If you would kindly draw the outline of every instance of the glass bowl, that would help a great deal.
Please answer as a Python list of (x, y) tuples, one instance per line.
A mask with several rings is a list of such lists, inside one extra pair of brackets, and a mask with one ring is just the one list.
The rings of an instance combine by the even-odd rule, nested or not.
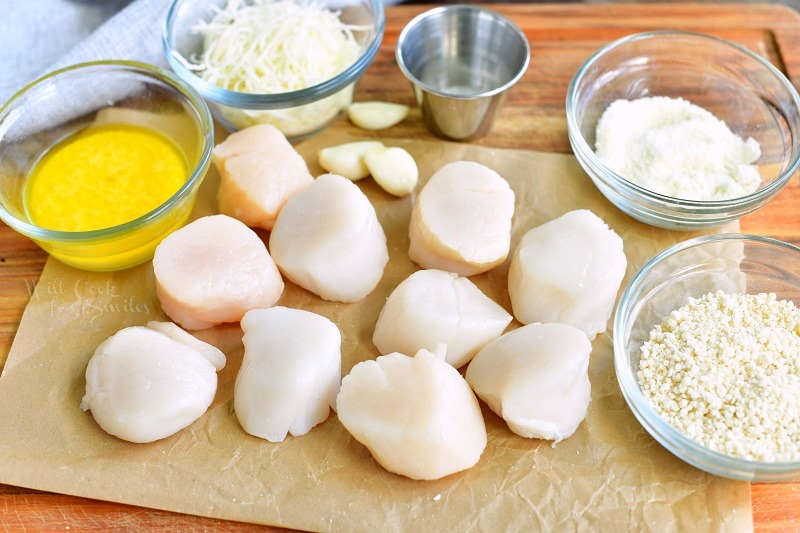
[(658, 415), (641, 391), (637, 377), (641, 345), (648, 337), (651, 329), (662, 322), (671, 311), (687, 303), (689, 297), (699, 297), (711, 291), (721, 290), (730, 293), (775, 293), (779, 299), (790, 300), (800, 306), (800, 248), (781, 241), (757, 236), (736, 234), (719, 234), (699, 237), (682, 242), (663, 251), (651, 259), (631, 280), (623, 292), (614, 317), (613, 339), (615, 370), (623, 396), (634, 415), (651, 436), (672, 453), (684, 461), (709, 473), (731, 478), (754, 481), (784, 481), (800, 479), (800, 462), (767, 462), (747, 460), (717, 452), (687, 438)]
[[(174, 0), (167, 14), (163, 35), (163, 44), (169, 65), (180, 78), (195, 88), (209, 103), (216, 119), (230, 132), (264, 122), (269, 123), (281, 130), (292, 142), (308, 137), (324, 129), (341, 115), (341, 111), (352, 103), (355, 86), (373, 59), (381, 43), (385, 26), (383, 0), (320, 0), (317, 5), (340, 11), (340, 19), (347, 24), (367, 26), (370, 30), (354, 32), (354, 36), (361, 46), (362, 54), (354, 63), (334, 77), (316, 85), (299, 90), (281, 93), (267, 94), (243, 93), (225, 89), (209, 82), (198, 76), (193, 67), (193, 58), (202, 53), (203, 39), (194, 29), (198, 23), (209, 20), (218, 8), (226, 4), (227, 0)], [(300, 113), (308, 119), (296, 120)]]
[[(64, 263), (86, 270), (101, 271), (118, 270), (139, 264), (151, 259), (156, 246), (165, 236), (185, 223), (192, 209), (197, 191), (208, 169), (213, 142), (213, 121), (208, 107), (195, 91), (169, 73), (148, 64), (125, 61), (100, 61), (74, 65), (48, 74), (21, 89), (0, 110), (0, 218), (14, 230), (34, 240), (39, 246)], [(26, 180), (33, 166), (46, 151), (60, 140), (89, 126), (104, 123), (124, 123), (150, 127), (159, 131), (174, 141), (184, 154), (191, 172), (183, 186), (161, 205), (145, 215), (117, 226), (84, 232), (56, 231), (36, 226), (27, 214), (23, 200)]]
[[(763, 206), (788, 182), (800, 163), (800, 97), (790, 81), (769, 62), (741, 46), (707, 35), (675, 31), (657, 31), (632, 35), (618, 40), (598, 50), (579, 68), (569, 86), (566, 99), (566, 110), (569, 140), (579, 162), (600, 191), (622, 211), (642, 222), (670, 229), (693, 230), (734, 220)], [(708, 110), (725, 122), (733, 132), (743, 138), (753, 137), (760, 144), (762, 153), (756, 164), (762, 177), (760, 188), (749, 195), (721, 201), (698, 201), (678, 199), (647, 190), (622, 177), (604, 164), (594, 153), (596, 123), (608, 105), (618, 99), (634, 99), (646, 96), (681, 97)]]

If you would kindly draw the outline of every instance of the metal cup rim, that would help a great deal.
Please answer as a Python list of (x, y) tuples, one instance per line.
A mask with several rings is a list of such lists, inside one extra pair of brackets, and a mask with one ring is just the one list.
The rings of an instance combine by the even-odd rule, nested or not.
[[(530, 45), (524, 33), (513, 21), (497, 12), (480, 6), (461, 4), (440, 6), (429, 9), (419, 14), (413, 18), (405, 25), (398, 38), (395, 50), (396, 61), (403, 74), (412, 84), (438, 96), (460, 100), (474, 100), (493, 96), (505, 92), (516, 84), (526, 72), (530, 63), (531, 55)], [(485, 13), (491, 17), (496, 22), (510, 27), (521, 40), (525, 49), (525, 57), (523, 63), (516, 74), (508, 81), (499, 87), (469, 95), (451, 93), (431, 86), (425, 83), (410, 72), (405, 63), (401, 50), (409, 32), (422, 21), (446, 11), (473, 11)]]

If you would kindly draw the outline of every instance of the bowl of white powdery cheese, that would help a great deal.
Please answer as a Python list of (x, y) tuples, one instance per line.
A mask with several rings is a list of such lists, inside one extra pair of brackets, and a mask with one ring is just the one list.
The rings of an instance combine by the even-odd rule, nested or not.
[(800, 96), (784, 75), (769, 61), (736, 44), (707, 35), (675, 31), (657, 31), (632, 35), (613, 42), (595, 53), (579, 68), (568, 89), (566, 104), (569, 139), (576, 158), (601, 192), (614, 204), (629, 215), (648, 224), (672, 229), (691, 230), (727, 223), (763, 206), (791, 179), (800, 164)]
[(800, 269), (800, 247), (773, 239), (741, 234), (719, 234), (699, 237), (674, 245), (651, 259), (631, 280), (621, 296), (615, 316), (613, 334), (615, 369), (622, 394), (639, 423), (661, 444), (679, 458), (709, 473), (732, 478), (757, 481), (784, 481), (800, 479)]

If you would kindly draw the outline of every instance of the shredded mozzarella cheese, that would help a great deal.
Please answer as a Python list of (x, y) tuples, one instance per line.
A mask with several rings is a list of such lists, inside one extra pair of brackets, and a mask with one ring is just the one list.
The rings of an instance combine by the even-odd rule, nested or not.
[[(325, 8), (314, 2), (297, 2), (293, 0), (228, 0), (227, 4), (218, 10), (211, 20), (198, 25), (193, 29), (204, 37), (204, 48), (201, 56), (192, 58), (194, 68), (204, 80), (229, 90), (255, 94), (274, 94), (304, 89), (321, 83), (337, 75), (355, 62), (362, 51), (353, 32), (370, 30), (371, 26), (345, 25), (340, 19), (340, 13)], [(352, 100), (352, 85), (316, 102), (287, 109), (267, 110), (251, 110), (220, 106), (223, 117), (239, 128), (265, 122), (274, 125), (290, 136), (305, 134), (324, 125)]]

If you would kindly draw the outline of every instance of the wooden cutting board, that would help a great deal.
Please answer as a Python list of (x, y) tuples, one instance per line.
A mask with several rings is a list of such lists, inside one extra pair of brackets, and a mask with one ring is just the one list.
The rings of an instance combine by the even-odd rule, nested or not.
[[(782, 6), (764, 5), (651, 4), (643, 5), (535, 5), (516, 4), (490, 6), (514, 20), (526, 33), (533, 51), (531, 67), (519, 84), (512, 90), (491, 134), (478, 144), (504, 147), (569, 153), (564, 106), (566, 87), (579, 65), (599, 47), (619, 37), (635, 32), (659, 29), (682, 29), (708, 33), (737, 42), (769, 59), (797, 85), (800, 80), (800, 14)], [(0, 531), (62, 530), (83, 531), (195, 530), (214, 531), (240, 531), (254, 529), (280, 531), (276, 529), (207, 519), (0, 485)], [(5, 360), (20, 318), (47, 256), (31, 242), (0, 223), (0, 366)], [(394, 46), (400, 30), (413, 16), (431, 6), (400, 6), (387, 8), (385, 38), (378, 55), (357, 89), (357, 100), (384, 100), (414, 104), (411, 91), (394, 62)], [(800, 530), (800, 483), (752, 485), (754, 520), (756, 531)], [(800, 186), (796, 177), (768, 206), (740, 221), (743, 232), (767, 235), (800, 244)], [(416, 112), (403, 123), (385, 132), (388, 137), (431, 138)], [(350, 128), (344, 120), (332, 128)]]

